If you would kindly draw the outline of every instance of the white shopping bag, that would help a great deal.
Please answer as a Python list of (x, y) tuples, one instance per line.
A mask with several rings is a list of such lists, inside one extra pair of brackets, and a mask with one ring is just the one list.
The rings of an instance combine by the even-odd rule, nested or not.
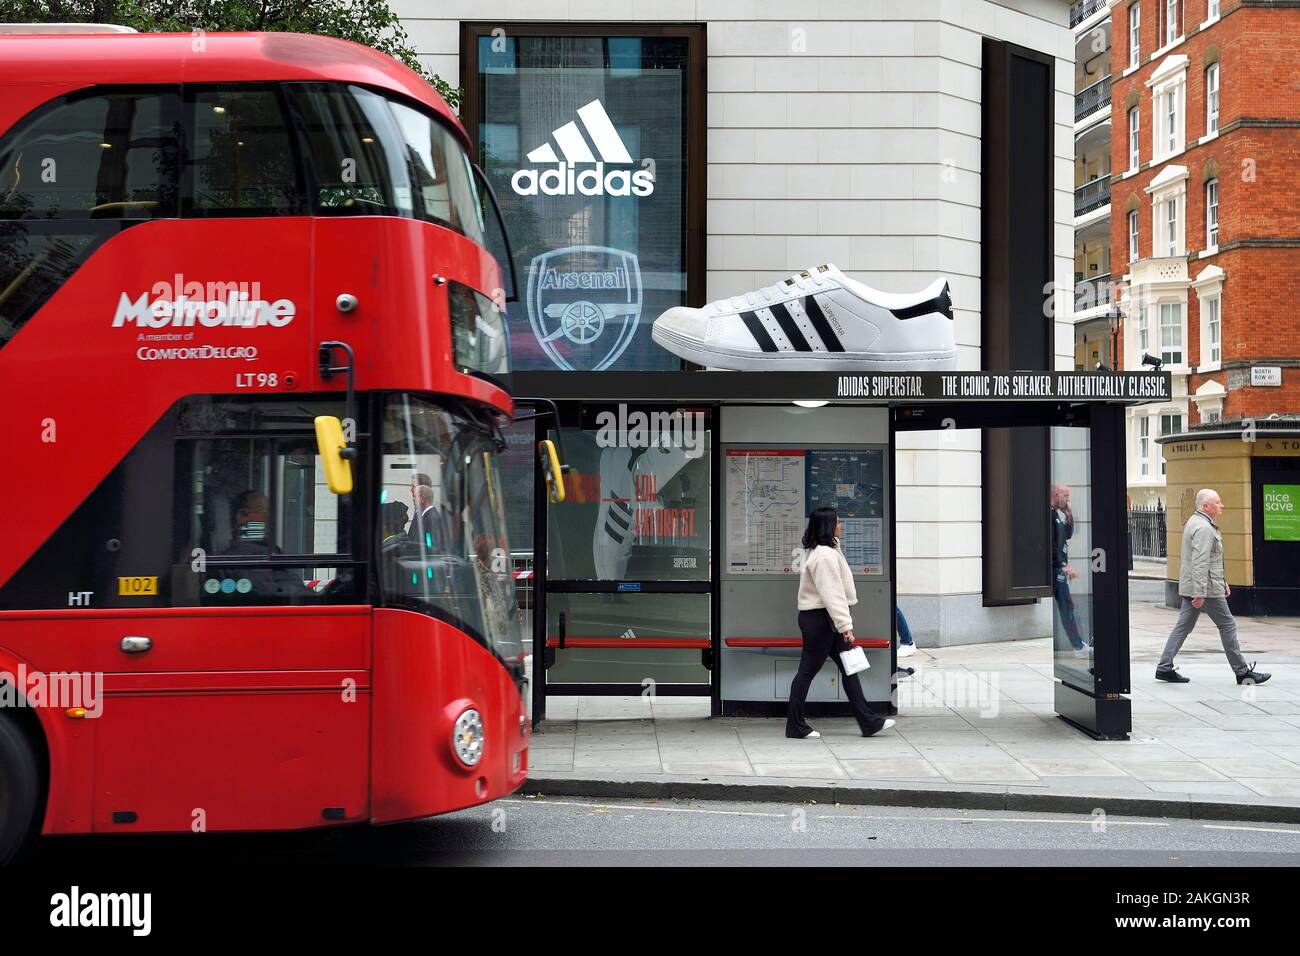
[(840, 660), (847, 675), (854, 675), (869, 668), (869, 664), (864, 651), (861, 647), (855, 646), (849, 650), (841, 653)]

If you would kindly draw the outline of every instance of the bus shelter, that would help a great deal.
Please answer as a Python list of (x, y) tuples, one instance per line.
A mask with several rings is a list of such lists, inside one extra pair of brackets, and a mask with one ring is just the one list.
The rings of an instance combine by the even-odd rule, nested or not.
[[(619, 373), (616, 390), (586, 374), (516, 373), (515, 394), (545, 396), (532, 438), (559, 437), (568, 467), (565, 503), (547, 505), (540, 472), (535, 475), (532, 580), (533, 724), (545, 720), (548, 697), (571, 695), (669, 695), (709, 697), (712, 716), (782, 715), (802, 644), (795, 621), (800, 537), (811, 509), (835, 506), (845, 526), (841, 545), (856, 577), (855, 632), (872, 666), (860, 676), (869, 702), (879, 713), (896, 713), (898, 570), (896, 449), (903, 432), (937, 432), (931, 441), (965, 441), (978, 429), (982, 479), (975, 508), (956, 491), (909, 503), (909, 512), (967, 507), (978, 512), (984, 605), (1012, 605), (1051, 623), (1055, 713), (1097, 739), (1125, 739), (1131, 730), (1124, 407), (1169, 397), (1168, 372), (751, 373), (731, 372)], [(836, 716), (850, 713), (837, 670), (829, 662), (810, 692), (810, 713)]]

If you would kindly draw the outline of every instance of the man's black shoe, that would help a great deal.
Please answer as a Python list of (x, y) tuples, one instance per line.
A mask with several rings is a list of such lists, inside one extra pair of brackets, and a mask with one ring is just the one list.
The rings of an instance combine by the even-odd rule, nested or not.
[(1175, 669), (1164, 670), (1156, 669), (1155, 676), (1157, 680), (1175, 683), (1186, 683), (1191, 682), (1189, 678), (1178, 673)]
[(1256, 685), (1261, 684), (1267, 681), (1271, 678), (1271, 673), (1259, 672), (1255, 671), (1256, 664), (1252, 664), (1250, 670), (1243, 674), (1236, 675), (1237, 684), (1241, 685), (1249, 682)]

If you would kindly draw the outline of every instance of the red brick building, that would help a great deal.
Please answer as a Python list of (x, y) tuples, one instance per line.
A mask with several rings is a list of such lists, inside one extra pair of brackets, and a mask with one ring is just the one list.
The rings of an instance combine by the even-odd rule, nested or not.
[(1135, 410), (1130, 417), (1130, 484), (1136, 504), (1164, 497), (1164, 461), (1155, 439), (1200, 423), (1300, 414), (1300, 324), (1290, 306), (1300, 275), (1300, 6), (1245, 0), (1122, 0), (1112, 3), (1111, 275), (1121, 278), (1121, 367), (1138, 369), (1143, 352), (1162, 357), (1173, 375), (1176, 400), (1167, 407)]

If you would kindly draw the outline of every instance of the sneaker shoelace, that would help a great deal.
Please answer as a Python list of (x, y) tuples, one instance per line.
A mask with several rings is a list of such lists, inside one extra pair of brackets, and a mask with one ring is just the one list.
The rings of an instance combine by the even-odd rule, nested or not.
[(725, 301), (733, 309), (741, 309), (758, 307), (788, 297), (792, 289), (803, 292), (811, 288), (821, 289), (824, 285), (822, 278), (810, 270), (808, 275), (802, 272), (793, 274), (789, 278), (756, 290), (732, 297)]

